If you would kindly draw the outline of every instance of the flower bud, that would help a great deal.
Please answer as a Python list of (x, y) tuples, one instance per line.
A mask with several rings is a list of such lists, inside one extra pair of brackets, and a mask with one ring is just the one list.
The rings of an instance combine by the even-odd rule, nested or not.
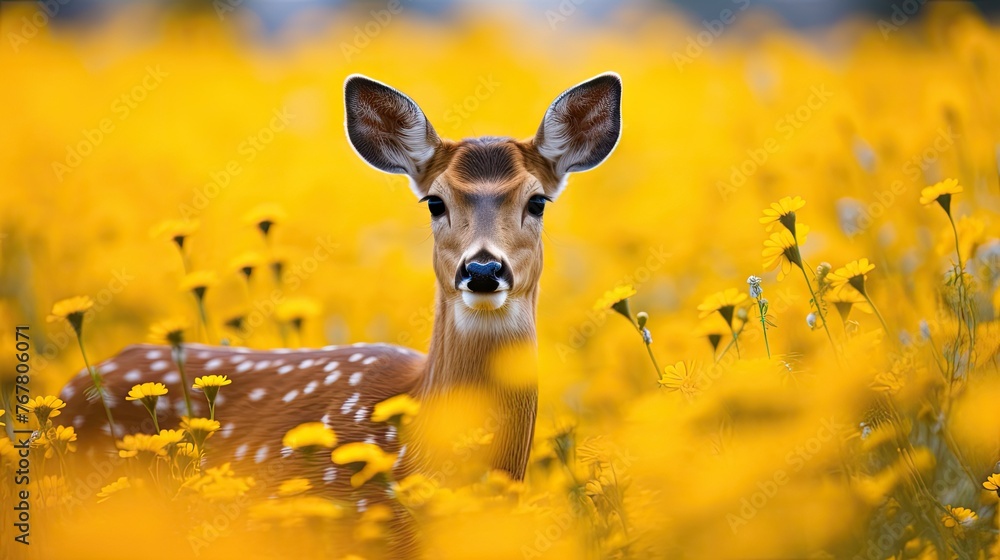
[(639, 312), (636, 317), (638, 326), (641, 330), (644, 328), (648, 320), (648, 314), (645, 312)]

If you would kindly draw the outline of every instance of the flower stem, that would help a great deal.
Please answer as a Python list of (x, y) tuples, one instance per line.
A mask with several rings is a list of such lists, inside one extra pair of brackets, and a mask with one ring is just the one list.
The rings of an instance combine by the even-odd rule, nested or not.
[(98, 372), (92, 367), (86, 354), (81, 334), (77, 331), (77, 339), (85, 365), (90, 375), (95, 388), (105, 410), (110, 432), (113, 442), (117, 442), (117, 438), (115, 432), (113, 416), (106, 402), (104, 390), (102, 382)]
[(651, 349), (651, 344), (646, 344), (647, 351), (651, 360), (658, 378), (662, 372), (654, 355)]
[(189, 392), (189, 388), (184, 365), (184, 351), (182, 347), (177, 346), (172, 348), (173, 357), (179, 371), (187, 413), (189, 418), (193, 418), (194, 417), (192, 405)]
[(827, 323), (819, 301), (817, 297), (806, 272), (802, 265), (798, 265), (806, 283), (812, 298), (813, 303), (816, 309), (817, 314), (822, 322), (825, 331), (831, 344), (835, 351), (837, 350), (836, 346), (829, 331)]
[(889, 335), (890, 331), (885, 320), (880, 312), (865, 290), (861, 292), (861, 293), (869, 305), (873, 310), (878, 318), (881, 324), (883, 329), (887, 336)]
[(767, 329), (766, 316), (764, 306), (764, 304), (760, 298), (755, 301), (757, 301), (760, 320), (762, 326), (764, 342), (768, 357), (769, 358), (771, 357), (767, 335)]
[(956, 256), (958, 263), (959, 289), (959, 319), (960, 323), (965, 323), (970, 339), (970, 355), (975, 342), (973, 329), (969, 324), (966, 314), (965, 303), (968, 296), (968, 288), (965, 284), (964, 271), (964, 266), (960, 250), (959, 238), (955, 222), (949, 211), (948, 218), (953, 232), (956, 252)]

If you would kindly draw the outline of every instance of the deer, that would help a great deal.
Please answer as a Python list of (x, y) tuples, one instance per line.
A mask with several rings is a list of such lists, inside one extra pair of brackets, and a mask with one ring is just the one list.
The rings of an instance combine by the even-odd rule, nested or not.
[[(295, 464), (282, 445), (283, 434), (303, 422), (321, 422), (334, 430), (340, 443), (368, 441), (397, 456), (398, 476), (429, 469), (434, 460), (422, 444), (432, 426), (418, 422), (429, 405), (476, 389), (494, 422), (483, 465), (520, 482), (526, 475), (538, 406), (537, 377), (512, 385), (497, 377), (494, 356), (516, 346), (536, 350), (536, 313), (542, 264), (542, 226), (545, 207), (563, 193), (569, 174), (593, 169), (607, 159), (619, 142), (621, 131), (621, 78), (610, 71), (565, 90), (549, 105), (534, 136), (525, 140), (488, 136), (453, 141), (440, 138), (419, 106), (401, 91), (362, 75), (349, 75), (344, 84), (346, 131), (350, 146), (362, 160), (381, 172), (406, 175), (411, 190), (429, 210), (436, 289), (432, 334), (427, 354), (388, 344), (356, 344), (309, 349), (266, 350), (187, 343), (182, 347), (187, 379), (210, 374), (227, 375), (234, 382), (219, 393), (217, 418), (223, 427), (212, 438), (207, 460), (230, 463), (237, 472), (257, 472), (270, 463), (287, 461), (282, 476), (310, 476), (324, 494), (358, 504), (359, 509), (387, 498), (385, 489), (367, 485), (353, 489), (340, 465)], [(122, 399), (133, 385), (148, 382), (164, 383), (171, 392), (159, 401), (160, 426), (175, 426), (185, 411), (180, 376), (169, 347), (139, 343), (98, 364), (114, 415), (117, 437), (137, 431), (150, 418), (142, 408)], [(76, 427), (81, 442), (112, 441), (101, 403), (81, 398), (91, 383), (85, 370), (62, 388), (63, 421)], [(374, 405), (402, 393), (424, 404), (405, 442), (391, 425), (370, 421)], [(204, 416), (208, 405), (195, 400), (193, 413)], [(84, 446), (93, 454), (98, 445)]]

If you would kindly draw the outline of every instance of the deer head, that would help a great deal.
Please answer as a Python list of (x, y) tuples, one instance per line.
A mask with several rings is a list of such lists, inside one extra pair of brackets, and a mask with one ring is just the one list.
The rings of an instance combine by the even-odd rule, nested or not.
[(534, 137), (524, 141), (498, 137), (482, 137), (455, 142), (441, 139), (419, 107), (410, 98), (391, 87), (357, 74), (346, 80), (347, 133), (353, 147), (365, 162), (382, 171), (408, 175), (414, 194), (428, 205), (434, 238), (434, 265), (441, 295), (452, 307), (462, 329), (516, 330), (528, 323), (541, 270), (543, 214), (547, 203), (556, 199), (564, 188), (569, 173), (594, 169), (612, 152), (621, 134), (621, 82), (617, 75), (608, 72), (563, 92), (549, 107)]

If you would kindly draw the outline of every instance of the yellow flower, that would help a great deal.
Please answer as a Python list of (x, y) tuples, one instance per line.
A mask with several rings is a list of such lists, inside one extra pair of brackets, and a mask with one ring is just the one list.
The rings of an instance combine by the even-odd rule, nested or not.
[(126, 401), (130, 401), (151, 399), (154, 403), (159, 396), (166, 395), (168, 391), (164, 384), (159, 383), (148, 382), (133, 386), (126, 397)]
[(199, 222), (196, 220), (170, 220), (160, 224), (151, 231), (152, 237), (162, 237), (170, 240), (177, 244), (179, 248), (183, 249), (185, 240), (199, 229)]
[(865, 282), (868, 273), (874, 270), (875, 266), (869, 262), (867, 258), (863, 258), (858, 260), (850, 262), (844, 267), (840, 268), (835, 271), (830, 273), (827, 278), (831, 285), (835, 287), (841, 286), (848, 284), (853, 287), (861, 294), (865, 294)]
[(98, 499), (97, 503), (101, 503), (108, 500), (113, 495), (121, 491), (132, 487), (128, 478), (124, 476), (119, 478), (114, 482), (103, 487), (97, 495)]
[(802, 262), (799, 247), (805, 243), (809, 228), (804, 224), (799, 224), (794, 235), (789, 230), (785, 229), (772, 233), (768, 239), (764, 241), (764, 248), (762, 252), (763, 262), (763, 268), (768, 271), (779, 267), (778, 280), (783, 280), (790, 272), (793, 265), (802, 268)]
[(396, 456), (392, 454), (383, 452), (381, 448), (374, 444), (362, 442), (354, 442), (340, 446), (331, 453), (331, 459), (335, 464), (348, 465), (352, 464), (362, 466), (351, 478), (352, 487), (360, 487), (377, 475), (390, 472), (396, 460)]
[(370, 419), (374, 422), (385, 422), (392, 421), (397, 422), (401, 425), (408, 425), (418, 413), (421, 405), (414, 399), (406, 394), (400, 394), (385, 400), (375, 405)]
[(270, 203), (266, 203), (257, 206), (250, 210), (244, 217), (245, 222), (258, 228), (266, 238), (273, 225), (284, 222), (286, 218), (286, 214), (283, 209), (275, 204)]
[(37, 446), (45, 448), (45, 458), (51, 458), (56, 455), (62, 455), (75, 452), (77, 448), (76, 444), (77, 438), (74, 427), (57, 426), (53, 429), (43, 431), (41, 435), (35, 442)]
[(700, 312), (699, 317), (703, 319), (717, 312), (723, 317), (727, 324), (732, 325), (735, 308), (748, 299), (748, 295), (744, 292), (734, 288), (729, 289), (715, 293), (707, 297), (697, 308)]
[(88, 296), (78, 296), (60, 300), (54, 304), (50, 314), (47, 318), (48, 322), (54, 322), (60, 320), (65, 320), (69, 322), (78, 336), (80, 336), (84, 317), (86, 312), (94, 306), (94, 301)]
[(686, 398), (691, 398), (697, 395), (700, 391), (700, 379), (696, 372), (683, 361), (679, 361), (676, 364), (665, 367), (659, 378), (658, 385), (671, 391), (680, 391)]
[(864, 297), (856, 290), (844, 284), (831, 288), (825, 298), (826, 302), (834, 305), (844, 321), (848, 319), (852, 309), (856, 308), (865, 313), (869, 314), (873, 313), (873, 309)]
[(978, 519), (978, 515), (971, 510), (963, 507), (954, 507), (948, 506), (949, 514), (944, 515), (941, 519), (943, 524), (947, 527), (960, 529), (964, 526), (970, 526)]
[(230, 267), (235, 270), (241, 273), (245, 278), (249, 280), (255, 269), (264, 263), (264, 259), (259, 253), (252, 251), (248, 251), (239, 255), (230, 261)]
[(313, 487), (307, 478), (295, 478), (282, 482), (277, 492), (280, 497), (287, 497), (297, 495), (307, 491)]
[(60, 410), (67, 405), (62, 400), (54, 396), (40, 396), (28, 401), (25, 406), (28, 411), (35, 414), (40, 425), (44, 427), (48, 419), (53, 418), (61, 414)]
[(963, 192), (963, 187), (961, 187), (956, 179), (946, 179), (931, 186), (925, 188), (921, 190), (920, 204), (927, 205), (937, 202), (950, 216), (950, 204), (952, 195)]
[(182, 319), (170, 319), (160, 322), (151, 327), (149, 336), (151, 341), (157, 343), (170, 345), (174, 347), (178, 347), (182, 345), (184, 340), (183, 332), (189, 328), (189, 323)]
[(618, 286), (610, 290), (606, 291), (596, 302), (593, 307), (594, 310), (599, 311), (613, 310), (626, 317), (631, 323), (632, 319), (629, 307), (629, 299), (637, 293), (633, 286), (627, 284)]
[(194, 389), (201, 390), (205, 392), (211, 402), (214, 402), (216, 395), (221, 387), (232, 384), (232, 381), (225, 375), (209, 375), (196, 378), (192, 387)]
[(314, 299), (303, 297), (297, 297), (293, 298), (288, 298), (278, 305), (274, 315), (280, 322), (290, 322), (297, 329), (301, 329), (302, 322), (306, 319), (320, 315), (320, 306)]
[(220, 429), (221, 425), (219, 421), (206, 418), (190, 418), (183, 416), (180, 427), (193, 436), (196, 441), (200, 443)]
[(1000, 496), (1000, 474), (991, 474), (988, 478), (986, 482), (983, 483), (983, 487), (988, 490), (995, 492)]
[(769, 208), (763, 210), (763, 216), (759, 220), (760, 224), (765, 224), (767, 231), (771, 231), (775, 225), (781, 223), (793, 236), (796, 231), (796, 226), (795, 221), (796, 217), (795, 212), (805, 206), (805, 201), (799, 196), (793, 197), (784, 197), (776, 203), (772, 203)]
[(180, 286), (181, 291), (190, 291), (199, 299), (203, 298), (207, 289), (217, 284), (218, 280), (217, 276), (214, 272), (202, 270), (189, 273), (182, 279)]
[(238, 477), (231, 467), (230, 463), (225, 463), (217, 467), (208, 468), (201, 473), (190, 477), (182, 483), (182, 487), (198, 493), (200, 497), (214, 502), (221, 501), (230, 501), (242, 497), (256, 484), (252, 477)]
[(327, 427), (322, 422), (307, 422), (299, 425), (287, 432), (283, 438), (282, 444), (294, 450), (306, 448), (333, 448), (337, 443), (337, 437), (333, 430)]
[(121, 441), (116, 442), (119, 452), (120, 458), (132, 458), (141, 456), (145, 458), (154, 458), (160, 456), (164, 456), (166, 453), (164, 440), (157, 436), (153, 436), (146, 434), (130, 434), (124, 436)]

